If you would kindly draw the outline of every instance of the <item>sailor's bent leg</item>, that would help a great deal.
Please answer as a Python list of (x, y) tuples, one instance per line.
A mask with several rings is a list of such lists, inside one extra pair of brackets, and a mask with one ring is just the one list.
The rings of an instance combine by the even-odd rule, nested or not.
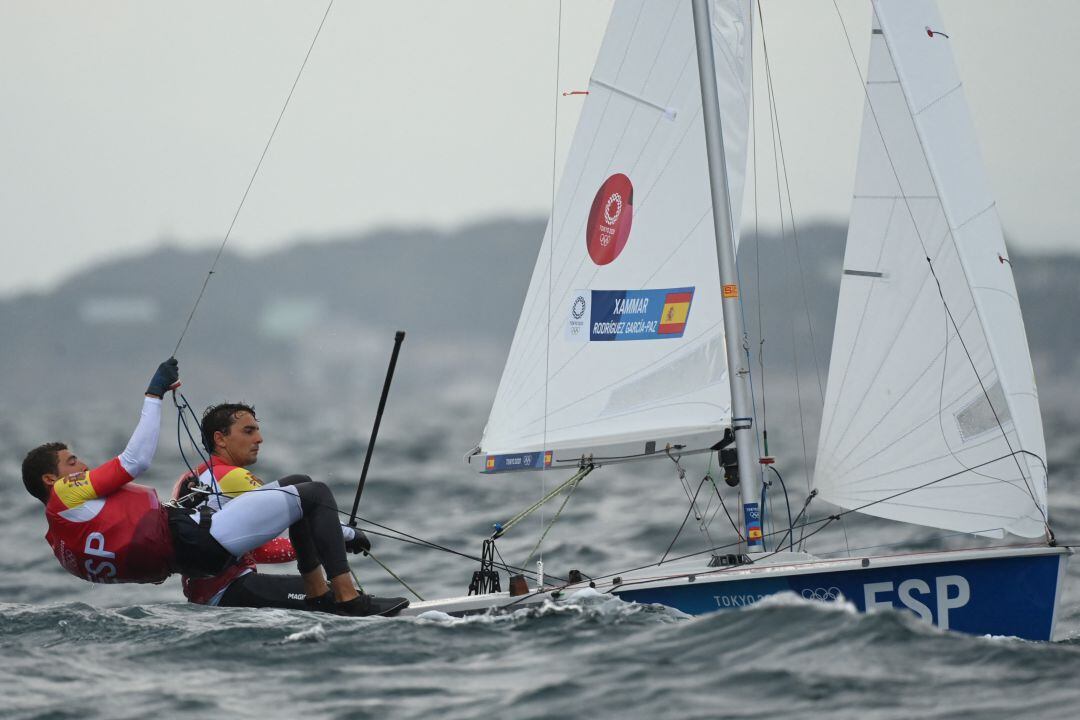
[[(281, 486), (285, 486), (313, 482), (309, 475), (294, 474), (281, 478), (278, 482)], [(340, 522), (341, 529), (345, 542), (347, 543), (354, 539), (357, 532), (355, 528)], [(297, 541), (292, 534), (292, 529), (290, 529), (290, 539), (293, 543), (294, 547), (297, 547)]]
[[(315, 571), (321, 567), (321, 561), (316, 547), (313, 540), (307, 519), (305, 518), (289, 527), (289, 538), (296, 554), (296, 561), (299, 572), (305, 576)], [(293, 474), (280, 479), (278, 483), (283, 486), (289, 486), (313, 482), (308, 475)], [(314, 588), (322, 589), (323, 578), (320, 574), (311, 578)]]
[(304, 517), (297, 486), (281, 487), (275, 482), (241, 494), (226, 504), (224, 508), (213, 515), (210, 533), (228, 552), (237, 557), (264, 544)]
[(293, 474), (282, 478), (277, 481), (278, 484), (283, 487), (305, 483), (312, 482), (310, 476), (299, 474)]
[(336, 500), (328, 487), (323, 482), (313, 481), (289, 487), (298, 492), (303, 511), (303, 518), (328, 579), (350, 572), (349, 570)]

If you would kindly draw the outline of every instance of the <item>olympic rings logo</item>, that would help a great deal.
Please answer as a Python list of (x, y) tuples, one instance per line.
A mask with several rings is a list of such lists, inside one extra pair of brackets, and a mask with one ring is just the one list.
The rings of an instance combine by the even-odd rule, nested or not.
[(811, 589), (809, 588), (802, 590), (801, 594), (804, 599), (818, 601), (835, 601), (842, 597), (842, 593), (836, 586), (826, 588), (819, 588)]

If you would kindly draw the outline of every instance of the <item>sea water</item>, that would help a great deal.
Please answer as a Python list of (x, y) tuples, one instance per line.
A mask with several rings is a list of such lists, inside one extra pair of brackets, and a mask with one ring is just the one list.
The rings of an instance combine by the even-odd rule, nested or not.
[[(1074, 718), (1080, 703), (1080, 560), (1073, 561), (1066, 579), (1053, 643), (946, 633), (898, 610), (859, 615), (847, 602), (819, 603), (784, 594), (748, 607), (694, 618), (664, 607), (636, 605), (594, 592), (573, 596), (567, 603), (463, 619), (430, 612), (418, 618), (354, 619), (279, 610), (215, 609), (185, 603), (176, 577), (159, 586), (92, 586), (62, 572), (45, 543), (42, 507), (18, 483), (18, 463), (28, 446), (54, 436), (67, 440), (88, 460), (105, 460), (121, 448), (139, 409), (137, 399), (91, 412), (27, 415), (0, 434), (0, 645), (0, 716), (17, 718), (274, 717), (390, 718), (573, 717), (694, 718), (799, 717), (878, 718)], [(459, 460), (484, 420), (479, 403), (471, 415), (401, 407), (385, 424), (361, 506), (361, 517), (474, 556), (493, 525), (531, 503), (558, 481), (535, 474), (481, 477)], [(657, 560), (674, 537), (689, 504), (674, 463), (665, 460), (648, 468), (605, 468), (586, 479), (550, 532), (542, 553), (547, 574), (560, 577), (573, 567), (594, 576)], [(342, 424), (324, 409), (299, 410), (268, 402), (259, 409), (267, 441), (256, 471), (267, 478), (300, 471), (330, 482), (342, 508), (351, 506), (364, 443), (343, 437)], [(476, 561), (372, 535), (375, 554), (426, 598), (464, 594)], [(1049, 424), (1052, 518), (1060, 539), (1080, 538), (1080, 494), (1072, 483), (1080, 457), (1073, 428), (1060, 418)], [(814, 538), (807, 550), (818, 553), (891, 543), (899, 550), (954, 546), (969, 542), (899, 525), (851, 522)], [(701, 502), (701, 522), (691, 516), (672, 553), (694, 552), (730, 540), (730, 527), (718, 503)], [(158, 459), (145, 480), (164, 494), (183, 465), (175, 441), (175, 417), (166, 417)], [(516, 526), (498, 545), (507, 562), (522, 563), (557, 506)], [(409, 594), (370, 559), (355, 558), (353, 565), (366, 589), (377, 594)], [(806, 491), (802, 468), (789, 467), (786, 476), (796, 507)], [(706, 468), (702, 459), (686, 459), (687, 482), (694, 488)]]

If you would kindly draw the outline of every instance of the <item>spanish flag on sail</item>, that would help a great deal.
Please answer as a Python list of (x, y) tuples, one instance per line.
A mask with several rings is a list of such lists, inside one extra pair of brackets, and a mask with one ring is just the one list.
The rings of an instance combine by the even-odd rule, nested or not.
[(685, 328), (692, 299), (693, 292), (683, 292), (669, 293), (665, 296), (665, 300), (657, 333), (661, 335), (682, 334)]

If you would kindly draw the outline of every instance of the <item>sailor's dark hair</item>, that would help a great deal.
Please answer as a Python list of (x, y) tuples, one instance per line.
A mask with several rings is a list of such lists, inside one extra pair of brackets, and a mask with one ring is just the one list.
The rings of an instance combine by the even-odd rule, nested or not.
[(241, 413), (249, 413), (256, 418), (255, 408), (240, 401), (240, 403), (223, 403), (207, 407), (202, 416), (201, 425), (201, 438), (204, 449), (209, 453), (213, 453), (215, 449), (214, 440), (214, 435), (217, 431), (227, 435), (236, 420), (236, 416)]
[(68, 449), (66, 444), (59, 442), (50, 442), (30, 450), (25, 457), (22, 464), (22, 478), (27, 491), (33, 496), (44, 503), (48, 502), (50, 489), (42, 480), (43, 474), (57, 474), (59, 465), (59, 451)]

